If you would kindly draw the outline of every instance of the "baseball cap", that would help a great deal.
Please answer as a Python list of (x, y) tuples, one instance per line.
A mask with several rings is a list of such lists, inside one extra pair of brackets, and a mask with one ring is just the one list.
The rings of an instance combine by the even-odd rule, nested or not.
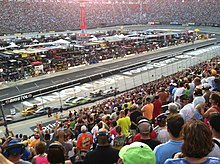
[(161, 114), (157, 116), (157, 121), (159, 121), (167, 119), (167, 114), (165, 113), (161, 113)]
[(81, 127), (81, 131), (86, 131), (87, 129), (88, 128), (84, 125), (82, 126)]
[(205, 83), (202, 85), (202, 89), (210, 89), (211, 87), (209, 83)]
[(5, 148), (9, 153), (9, 154), (13, 156), (18, 156), (16, 155), (22, 154), (23, 151), (25, 147), (23, 143), (20, 142), (20, 140), (14, 139), (12, 139), (12, 140), (8, 142), (8, 144)]
[(135, 142), (129, 145), (125, 145), (127, 146), (122, 147), (119, 153), (119, 157), (122, 159), (124, 164), (155, 164), (156, 162), (156, 158), (153, 152), (150, 147), (146, 144), (139, 142)]

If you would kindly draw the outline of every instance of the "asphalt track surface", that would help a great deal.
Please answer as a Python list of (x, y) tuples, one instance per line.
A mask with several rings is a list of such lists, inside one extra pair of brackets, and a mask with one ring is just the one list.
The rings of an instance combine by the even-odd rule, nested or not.
[(76, 81), (87, 77), (91, 77), (95, 74), (101, 74), (105, 72), (111, 72), (116, 69), (130, 65), (136, 63), (142, 63), (140, 62), (146, 63), (152, 60), (152, 59), (159, 58), (165, 56), (175, 55), (180, 53), (184, 51), (186, 51), (186, 49), (192, 49), (205, 45), (213, 43), (220, 40), (220, 36), (218, 36), (217, 40), (212, 40), (199, 43), (195, 44), (188, 45), (187, 47), (183, 46), (184, 47), (177, 47), (174, 49), (168, 49), (161, 52), (156, 52), (152, 54), (145, 53), (147, 54), (143, 56), (136, 56), (135, 58), (122, 60), (118, 61), (117, 60), (110, 62), (112, 63), (100, 64), (95, 64), (98, 66), (88, 67), (84, 67), (84, 69), (79, 71), (75, 70), (73, 70), (75, 71), (70, 73), (52, 77), (50, 78), (44, 78), (40, 80), (26, 83), (21, 85), (19, 85), (19, 80), (15, 86), (3, 89), (0, 92), (1, 92), (0, 96), (0, 100), (7, 99), (11, 97), (19, 95), (23, 95), (38, 89), (38, 90), (41, 89), (49, 87), (53, 85), (55, 86), (61, 83), (67, 82), (70, 81)]

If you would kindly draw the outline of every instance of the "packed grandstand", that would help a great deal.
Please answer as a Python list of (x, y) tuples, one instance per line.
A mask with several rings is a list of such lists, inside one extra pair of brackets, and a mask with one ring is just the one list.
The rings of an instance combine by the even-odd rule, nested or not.
[[(0, 138), (0, 163), (5, 164), (65, 164), (79, 163), (92, 164), (181, 164), (220, 164), (220, 71), (219, 67), (220, 63), (219, 51), (213, 59), (200, 62), (180, 72), (175, 73), (167, 77), (160, 78), (120, 94), (89, 106), (75, 110), (69, 109), (66, 119), (58, 118), (62, 111), (53, 114), (48, 110), (48, 117), (53, 117), (54, 125), (46, 129), (43, 126), (43, 122), (38, 123), (32, 135), (28, 135), (22, 132), (14, 134), (12, 130), (6, 128), (5, 137)], [(73, 65), (88, 64), (93, 64), (102, 60), (116, 58), (131, 54), (146, 53), (162, 47), (174, 47), (201, 39), (205, 41), (213, 36), (209, 34), (192, 31), (161, 33), (156, 33), (152, 31), (146, 35), (156, 36), (157, 41), (144, 39), (139, 36), (128, 40), (124, 39), (114, 43), (108, 42), (107, 48), (101, 48), (100, 43), (90, 48), (83, 44), (74, 44), (70, 52), (62, 47), (62, 51), (53, 50), (52, 41), (46, 42), (42, 46), (32, 42), (29, 48), (35, 44), (41, 48), (52, 47), (49, 54), (38, 54), (42, 62), (35, 58), (27, 47), (22, 42), (17, 45), (9, 43), (1, 49), (1, 81), (21, 80), (28, 71), (28, 65), (32, 64), (37, 66), (42, 65), (44, 56), (55, 54), (54, 59), (59, 59), (64, 55), (74, 55), (75, 47), (80, 59), (67, 64)], [(175, 24), (214, 25), (220, 22), (219, 12), (220, 4), (217, 0), (145, 0), (101, 1), (96, 0), (86, 2), (88, 27), (108, 26), (128, 24), (148, 23), (157, 24), (164, 23)], [(61, 30), (77, 29), (79, 25), (79, 1), (45, 1), (10, 1), (2, 0), (0, 3), (1, 7), (0, 16), (0, 32), (5, 33)], [(15, 65), (10, 63), (22, 64), (28, 61), (25, 66), (26, 70), (18, 70)], [(93, 55), (93, 51), (107, 50), (105, 55), (97, 53)], [(16, 51), (19, 59), (8, 59), (8, 56), (16, 56), (12, 51)], [(9, 67), (13, 67), (16, 76), (10, 74)], [(118, 37), (118, 33), (115, 31), (111, 34)], [(22, 57), (21, 51), (27, 55)], [(87, 57), (86, 52), (92, 52)], [(6, 68), (7, 63), (11, 64)]]
[[(220, 21), (219, 11), (220, 5), (218, 0), (145, 0), (88, 0), (86, 4), (87, 20), (88, 28), (93, 28), (105, 26), (109, 26), (129, 24), (146, 24), (149, 22), (153, 22), (156, 24), (166, 23), (170, 24), (186, 24), (188, 23), (200, 25), (217, 25)], [(0, 15), (0, 33), (27, 32), (42, 32), (54, 30), (59, 31), (79, 29), (80, 15), (80, 4), (78, 0), (36, 0), (31, 1), (19, 0), (1, 0), (0, 3), (1, 8)]]

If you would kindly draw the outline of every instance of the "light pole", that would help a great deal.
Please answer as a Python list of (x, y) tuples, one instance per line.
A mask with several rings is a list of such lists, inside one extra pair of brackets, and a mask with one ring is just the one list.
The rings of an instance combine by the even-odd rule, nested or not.
[(6, 137), (10, 136), (9, 135), (9, 133), (7, 125), (7, 120), (5, 118), (3, 107), (3, 103), (1, 101), (1, 111), (4, 123), (4, 125), (6, 132)]

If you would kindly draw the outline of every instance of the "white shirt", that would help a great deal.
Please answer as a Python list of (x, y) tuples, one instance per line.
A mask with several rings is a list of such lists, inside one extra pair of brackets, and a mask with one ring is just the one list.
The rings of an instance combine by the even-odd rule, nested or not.
[[(177, 88), (175, 93), (174, 94), (174, 102), (178, 102), (179, 104), (180, 101), (179, 96), (180, 98), (181, 94), (182, 96), (185, 89), (184, 87), (180, 87), (182, 88)], [(176, 101), (177, 96), (178, 98)]]
[(186, 105), (180, 110), (179, 114), (180, 113), (184, 120), (186, 122), (193, 118), (194, 116), (194, 108), (192, 104), (190, 103)]
[(199, 104), (204, 103), (205, 103), (205, 98), (202, 96), (197, 96), (199, 97), (195, 97), (192, 103), (194, 108)]
[[(215, 157), (220, 158), (220, 148), (215, 142), (215, 144), (212, 151), (206, 156), (210, 157)], [(220, 144), (220, 139), (214, 138), (213, 139), (217, 140)]]

